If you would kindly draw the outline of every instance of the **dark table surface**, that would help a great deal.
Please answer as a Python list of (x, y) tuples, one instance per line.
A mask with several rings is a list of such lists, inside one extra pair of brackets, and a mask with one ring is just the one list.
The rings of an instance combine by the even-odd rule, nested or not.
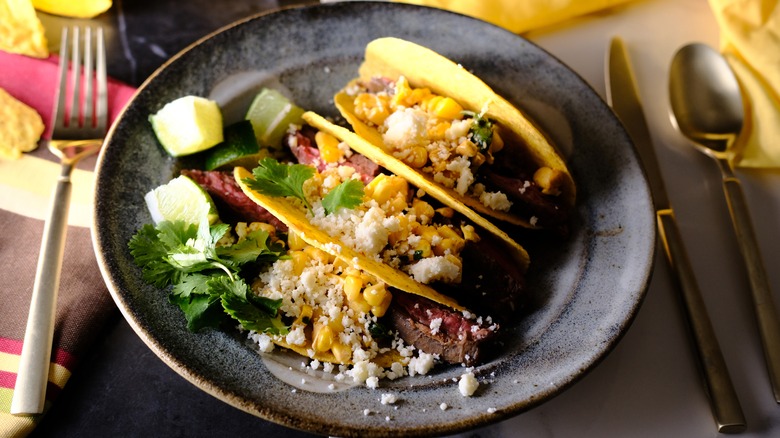
[[(86, 437), (109, 436), (133, 436), (200, 437), (252, 435), (267, 436), (302, 437), (316, 436), (276, 425), (243, 412), (207, 394), (177, 374), (159, 359), (139, 338), (117, 310), (111, 318), (89, 354), (80, 364), (50, 410), (33, 432), (32, 437), (61, 436)], [(227, 1), (191, 0), (181, 2), (168, 0), (116, 0), (108, 12), (90, 20), (62, 18), (40, 14), (52, 46), (56, 47), (56, 39), (61, 26), (79, 24), (101, 24), (106, 31), (109, 62), (108, 71), (111, 77), (137, 87), (168, 59), (200, 38), (232, 22), (254, 14), (307, 2), (264, 0), (231, 0)]]

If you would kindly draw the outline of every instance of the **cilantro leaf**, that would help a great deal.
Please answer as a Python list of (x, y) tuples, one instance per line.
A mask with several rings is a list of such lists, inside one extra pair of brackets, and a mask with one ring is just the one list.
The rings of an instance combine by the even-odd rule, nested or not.
[[(273, 300), (262, 297), (255, 297), (251, 300), (247, 297), (253, 295), (248, 290), (246, 283), (239, 279), (233, 282), (226, 281), (222, 278), (216, 278), (208, 282), (213, 291), (218, 292), (221, 298), (221, 302), (225, 312), (241, 323), (245, 329), (276, 334), (287, 334), (288, 328), (277, 313), (282, 300)], [(261, 302), (262, 306), (257, 306), (253, 302)]]
[(231, 229), (228, 224), (204, 225), (187, 224), (182, 221), (173, 222), (163, 221), (156, 225), (145, 225), (128, 241), (128, 246), (146, 281), (162, 288), (172, 285), (168, 300), (179, 307), (185, 315), (189, 331), (197, 331), (205, 327), (217, 327), (231, 315), (245, 327), (253, 330), (285, 333), (287, 329), (277, 312), (282, 301), (253, 296), (240, 275), (242, 268), (250, 263), (272, 262), (282, 257), (285, 249), (279, 244), (268, 245), (269, 236), (266, 231), (258, 230), (251, 233), (239, 244), (218, 247), (217, 242)]
[(258, 167), (253, 168), (253, 173), (254, 179), (244, 179), (249, 187), (263, 194), (278, 197), (293, 197), (301, 200), (309, 210), (311, 207), (305, 196), (303, 189), (304, 182), (309, 179), (316, 173), (313, 167), (301, 164), (297, 164), (289, 165), (280, 163), (276, 160), (269, 157), (265, 157), (260, 161)]
[(226, 317), (221, 304), (220, 296), (216, 295), (203, 295), (179, 296), (171, 295), (168, 300), (177, 305), (182, 310), (187, 321), (187, 327), (189, 331), (196, 332), (207, 327), (218, 328), (223, 321), (225, 321)]
[(482, 153), (488, 151), (493, 139), (493, 129), (494, 122), (490, 119), (479, 114), (469, 111), (464, 111), (463, 113), (468, 116), (473, 118), (472, 124), (469, 130), (469, 138), (479, 149)]
[(322, 204), (327, 214), (335, 213), (340, 207), (352, 209), (361, 204), (364, 194), (363, 184), (357, 180), (351, 179), (341, 183), (327, 194), (322, 200)]

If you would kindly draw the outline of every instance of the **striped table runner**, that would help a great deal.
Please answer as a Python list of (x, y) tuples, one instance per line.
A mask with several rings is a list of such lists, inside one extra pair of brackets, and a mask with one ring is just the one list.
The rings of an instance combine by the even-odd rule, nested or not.
[[(15, 416), (9, 413), (21, 352), (45, 218), (48, 214), (50, 198), (60, 171), (58, 162), (42, 142), (37, 150), (13, 161), (0, 160), (0, 392), (0, 437), (22, 437), (30, 433), (43, 415)], [(56, 318), (53, 349), (46, 396), (45, 414), (108, 319), (116, 310), (100, 274), (92, 247), (89, 227), (91, 223), (95, 157), (79, 164), (72, 177), (73, 189)], [(57, 76), (57, 57), (41, 60), (0, 52), (0, 87), (39, 112), (47, 126), (45, 137), (50, 133), (49, 122)], [(135, 91), (131, 87), (112, 81), (109, 85), (109, 108), (112, 121)]]

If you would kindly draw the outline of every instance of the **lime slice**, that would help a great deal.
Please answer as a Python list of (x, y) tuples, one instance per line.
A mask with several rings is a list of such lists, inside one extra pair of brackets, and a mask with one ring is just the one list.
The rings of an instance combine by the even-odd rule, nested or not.
[(187, 223), (200, 225), (205, 217), (211, 225), (219, 219), (216, 208), (209, 194), (189, 177), (182, 175), (167, 183), (152, 190), (146, 194), (144, 198), (153, 220), (156, 224), (162, 221), (183, 221)]
[(223, 131), (221, 110), (215, 101), (196, 96), (185, 96), (168, 103), (156, 113), (149, 117), (153, 130), (164, 149), (173, 157), (188, 155), (208, 149), (223, 141)]
[(269, 155), (268, 149), (260, 148), (256, 140), (252, 124), (249, 120), (243, 120), (225, 128), (224, 133), (224, 141), (220, 144), (204, 152), (204, 167), (206, 170), (227, 169), (239, 166), (251, 169), (258, 165), (259, 160)]
[(301, 125), (303, 123), (302, 116), (304, 110), (295, 105), (278, 91), (264, 87), (254, 99), (245, 118), (251, 121), (257, 139), (260, 145), (276, 149), (281, 148), (281, 140), (291, 124)]

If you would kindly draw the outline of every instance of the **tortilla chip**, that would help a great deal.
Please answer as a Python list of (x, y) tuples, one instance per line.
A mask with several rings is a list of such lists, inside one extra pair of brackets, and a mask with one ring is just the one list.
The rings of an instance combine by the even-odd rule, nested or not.
[(21, 157), (22, 152), (28, 152), (36, 149), (41, 136), (44, 130), (44, 124), (40, 116), (35, 110), (16, 99), (0, 87), (0, 158), (15, 159)]
[(35, 9), (41, 11), (52, 14), (69, 17), (84, 18), (92, 18), (108, 10), (112, 5), (112, 0), (71, 0), (67, 1), (57, 0), (32, 0)]
[[(374, 40), (367, 45), (364, 60), (359, 69), (360, 80), (367, 81), (374, 77), (385, 77), (396, 80), (403, 75), (414, 88), (427, 88), (436, 94), (453, 98), (465, 109), (482, 114), (503, 126), (502, 135), (506, 141), (524, 145), (529, 157), (537, 167), (549, 167), (560, 171), (567, 176), (561, 195), (567, 204), (573, 205), (576, 197), (576, 188), (566, 164), (548, 139), (524, 113), (493, 91), (488, 85), (461, 66), (429, 49), (401, 39), (388, 37)], [(384, 148), (382, 136), (376, 129), (365, 124), (354, 115), (354, 106), (351, 98), (343, 90), (334, 97), (335, 103), (342, 115), (352, 126), (355, 132), (379, 148)], [(438, 199), (447, 204), (453, 198), (484, 214), (518, 225), (533, 228), (527, 219), (488, 208), (477, 200), (448, 189), (446, 196)], [(406, 169), (389, 169), (394, 172), (406, 176), (409, 172), (420, 173), (401, 162)], [(440, 186), (430, 178), (426, 178), (425, 188), (430, 191), (434, 185)]]
[[(425, 175), (416, 171), (400, 160), (389, 154), (373, 144), (372, 136), (379, 136), (377, 131), (360, 122), (354, 125), (356, 133), (344, 128), (330, 123), (322, 117), (312, 112), (305, 112), (302, 117), (308, 124), (322, 131), (326, 132), (347, 143), (352, 149), (393, 173), (404, 178), (416, 187), (422, 188), (427, 193), (460, 213), (471, 221), (499, 238), (512, 249), (514, 257), (520, 264), (522, 271), (526, 270), (530, 261), (529, 255), (523, 247), (503, 231), (460, 201), (456, 192), (427, 179)], [(337, 105), (352, 105), (352, 99), (348, 97), (344, 99), (338, 94), (335, 101)], [(381, 135), (378, 140), (381, 145)]]
[(0, 0), (0, 49), (7, 52), (41, 58), (45, 58), (49, 56), (48, 48), (43, 26), (38, 18), (30, 0)]
[(316, 227), (312, 226), (303, 211), (285, 198), (268, 196), (251, 189), (243, 179), (254, 179), (253, 173), (242, 167), (234, 167), (234, 177), (245, 194), (287, 225), (290, 230), (300, 236), (305, 242), (342, 260), (349, 265), (369, 273), (389, 286), (410, 293), (427, 298), (438, 303), (460, 311), (466, 310), (454, 300), (436, 291), (431, 287), (414, 280), (405, 273), (384, 263), (370, 258), (354, 250)]

